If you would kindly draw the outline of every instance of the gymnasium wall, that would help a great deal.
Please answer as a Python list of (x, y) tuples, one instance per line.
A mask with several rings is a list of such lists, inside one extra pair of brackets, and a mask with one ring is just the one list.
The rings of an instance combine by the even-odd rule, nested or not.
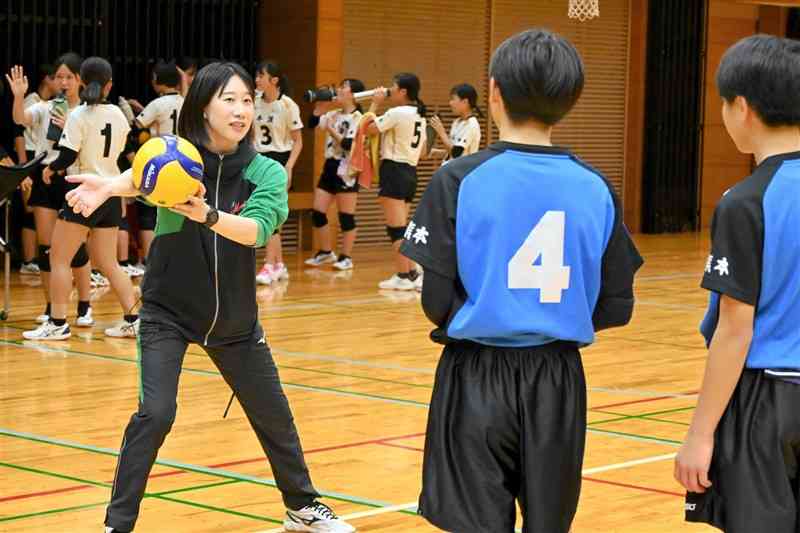
[(702, 228), (710, 227), (714, 208), (725, 191), (750, 173), (753, 167), (752, 155), (741, 154), (725, 130), (721, 113), (722, 101), (716, 89), (715, 77), (717, 68), (725, 50), (742, 38), (760, 32), (784, 36), (788, 12), (786, 8), (739, 3), (728, 0), (710, 0), (707, 36), (708, 44), (705, 85), (705, 124), (703, 138), (703, 157), (700, 202)]
[[(342, 0), (343, 24), (342, 70), (345, 76), (362, 78), (369, 87), (378, 83), (390, 85), (393, 73), (408, 71), (416, 72), (422, 80), (422, 97), (431, 112), (441, 115), (447, 127), (452, 119), (448, 105), (450, 87), (458, 83), (469, 82), (478, 88), (480, 104), (485, 113), (488, 87), (487, 72), (491, 52), (510, 35), (527, 28), (543, 26), (565, 35), (575, 43), (583, 57), (586, 66), (587, 80), (583, 95), (578, 105), (563, 123), (555, 128), (554, 142), (572, 148), (583, 158), (606, 174), (621, 195), (625, 193), (626, 116), (631, 112), (626, 105), (629, 71), (629, 0), (601, 0), (601, 17), (582, 23), (567, 18), (567, 0), (472, 0), (411, 0), (393, 5), (369, 0)], [(386, 243), (384, 222), (373, 190), (359, 196), (359, 243)], [(435, 168), (434, 162), (422, 162), (418, 168), (420, 179), (418, 191), (422, 192)], [(496, 138), (496, 133), (488, 131), (486, 119), (482, 123), (483, 145), (489, 136)]]

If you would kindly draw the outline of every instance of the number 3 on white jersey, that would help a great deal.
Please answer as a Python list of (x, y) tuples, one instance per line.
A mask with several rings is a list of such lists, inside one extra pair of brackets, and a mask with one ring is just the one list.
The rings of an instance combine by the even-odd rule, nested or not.
[[(523, 244), (508, 263), (508, 288), (513, 289), (540, 289), (540, 303), (560, 303), (562, 299), (562, 292), (570, 287), (570, 267), (564, 265), (565, 229), (565, 211), (547, 211), (529, 234)], [(532, 265), (540, 255), (541, 265)]]

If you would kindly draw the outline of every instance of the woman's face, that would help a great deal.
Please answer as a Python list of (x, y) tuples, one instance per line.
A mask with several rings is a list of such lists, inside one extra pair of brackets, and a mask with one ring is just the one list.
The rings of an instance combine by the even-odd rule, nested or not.
[(462, 116), (469, 111), (469, 100), (460, 98), (456, 93), (452, 93), (450, 97), (449, 104), (451, 109), (454, 114), (458, 116)]
[(388, 101), (394, 106), (406, 105), (408, 103), (407, 94), (407, 90), (399, 88), (397, 82), (394, 82), (390, 89), (390, 95)]
[(242, 79), (234, 75), (220, 93), (215, 94), (204, 111), (207, 131), (212, 142), (218, 147), (235, 147), (248, 133), (253, 122), (254, 108), (253, 98), (247, 86)]
[(62, 64), (58, 68), (55, 73), (55, 79), (58, 92), (63, 92), (71, 99), (77, 98), (79, 94), (80, 81), (80, 77), (71, 71), (67, 66)]
[(344, 103), (352, 101), (352, 91), (349, 82), (345, 81), (337, 88), (336, 92), (338, 101)]
[(256, 73), (255, 80), (256, 88), (263, 93), (274, 95), (276, 94), (279, 81), (278, 77), (271, 76), (266, 70), (262, 70)]

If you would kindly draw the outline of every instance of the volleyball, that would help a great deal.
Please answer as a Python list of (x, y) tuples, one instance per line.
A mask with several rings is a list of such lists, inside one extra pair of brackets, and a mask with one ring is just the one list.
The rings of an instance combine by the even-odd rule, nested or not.
[(171, 135), (152, 138), (142, 145), (137, 152), (133, 161), (132, 176), (134, 185), (149, 202), (161, 207), (170, 207), (187, 202), (189, 197), (197, 193), (203, 176), (203, 163), (199, 152), (188, 140)]

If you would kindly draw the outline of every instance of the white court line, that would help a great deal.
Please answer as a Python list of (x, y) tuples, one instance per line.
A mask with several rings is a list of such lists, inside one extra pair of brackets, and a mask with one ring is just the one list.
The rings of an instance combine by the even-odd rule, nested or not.
[[(615, 470), (672, 459), (676, 456), (676, 453), (670, 453), (619, 463), (586, 469), (582, 470), (582, 475), (588, 475)], [(395, 505), (382, 508), (359, 512), (341, 516), (343, 520), (348, 521), (406, 510), (415, 510), (417, 507), (417, 501)], [(259, 533), (281, 533), (285, 531), (283, 527), (256, 532)]]

